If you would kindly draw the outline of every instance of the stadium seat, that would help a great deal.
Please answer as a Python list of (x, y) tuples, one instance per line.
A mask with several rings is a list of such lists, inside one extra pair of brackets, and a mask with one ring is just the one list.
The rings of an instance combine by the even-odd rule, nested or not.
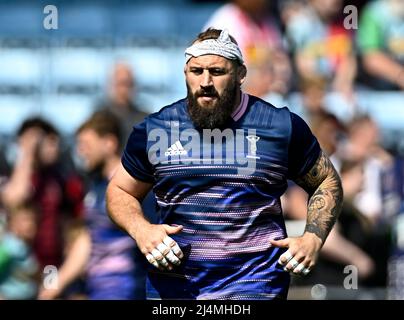
[(56, 93), (78, 93), (93, 94), (98, 92), (105, 82), (110, 61), (110, 56), (107, 51), (93, 48), (56, 48), (51, 50), (51, 65), (50, 76), (52, 91)]
[(20, 125), (25, 119), (35, 114), (39, 113), (39, 101), (38, 97), (32, 96), (6, 95), (0, 95), (0, 135), (13, 136)]
[(49, 95), (43, 102), (39, 113), (45, 118), (52, 122), (64, 135), (70, 135), (74, 134), (76, 129), (90, 116), (94, 109), (95, 97), (86, 95)]
[(43, 78), (43, 71), (46, 65), (46, 60), (43, 60), (39, 50), (27, 49), (4, 49), (0, 51), (0, 92), (5, 93), (31, 93), (39, 91), (41, 87)]

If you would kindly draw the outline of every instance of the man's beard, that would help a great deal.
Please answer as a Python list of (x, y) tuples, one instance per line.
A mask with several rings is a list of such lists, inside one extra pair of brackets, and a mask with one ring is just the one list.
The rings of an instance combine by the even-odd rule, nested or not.
[[(235, 81), (232, 85), (225, 89), (221, 97), (213, 86), (205, 89), (200, 89), (193, 95), (188, 83), (187, 86), (188, 110), (195, 127), (200, 130), (205, 129), (213, 129), (217, 128), (221, 129), (225, 127), (229, 120), (235, 106), (238, 88), (238, 87)], [(213, 101), (215, 105), (207, 106), (202, 106), (199, 104), (197, 99), (202, 96), (212, 96), (217, 99)]]

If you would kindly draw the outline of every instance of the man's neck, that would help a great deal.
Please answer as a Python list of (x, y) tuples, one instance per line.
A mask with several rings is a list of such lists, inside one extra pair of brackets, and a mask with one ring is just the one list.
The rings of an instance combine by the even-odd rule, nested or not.
[(232, 112), (236, 112), (234, 111), (240, 106), (241, 100), (241, 93), (242, 93), (240, 89), (239, 89), (236, 94), (236, 97), (235, 104), (234, 104)]

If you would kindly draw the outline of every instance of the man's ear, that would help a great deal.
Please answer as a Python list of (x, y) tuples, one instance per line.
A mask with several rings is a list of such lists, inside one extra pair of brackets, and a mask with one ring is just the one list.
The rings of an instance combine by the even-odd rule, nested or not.
[(247, 73), (247, 69), (244, 63), (243, 65), (239, 66), (237, 72), (237, 78), (239, 85), (243, 84), (246, 78)]

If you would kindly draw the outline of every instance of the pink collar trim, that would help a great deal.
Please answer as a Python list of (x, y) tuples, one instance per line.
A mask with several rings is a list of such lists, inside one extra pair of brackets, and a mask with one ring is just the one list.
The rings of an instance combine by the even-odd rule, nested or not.
[(231, 115), (234, 121), (238, 121), (244, 114), (247, 108), (249, 98), (248, 95), (242, 92), (241, 95), (241, 100), (240, 104), (232, 114), (233, 115)]

